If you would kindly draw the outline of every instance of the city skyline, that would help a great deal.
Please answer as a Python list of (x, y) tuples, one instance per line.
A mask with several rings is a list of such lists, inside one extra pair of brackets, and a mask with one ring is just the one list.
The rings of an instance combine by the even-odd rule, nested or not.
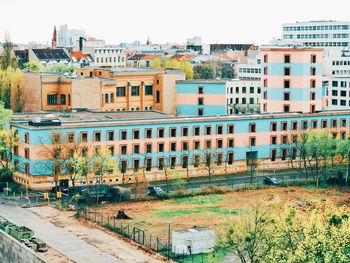
[[(282, 23), (299, 21), (320, 20), (348, 20), (346, 8), (342, 8), (350, 5), (346, 0), (335, 0), (333, 5), (323, 5), (323, 1), (295, 1), (292, 6), (288, 6), (289, 13), (285, 13), (286, 7), (278, 5), (279, 1), (271, 0), (268, 5), (259, 1), (251, 1), (248, 10), (244, 3), (233, 3), (223, 0), (216, 1), (216, 9), (209, 5), (179, 0), (176, 6), (167, 6), (160, 0), (141, 1), (135, 0), (117, 3), (107, 0), (99, 1), (98, 7), (89, 1), (77, 1), (71, 2), (64, 0), (53, 10), (49, 4), (42, 0), (25, 1), (21, 0), (5, 1), (0, 2), (0, 10), (9, 10), (1, 14), (0, 33), (0, 41), (4, 40), (5, 32), (9, 33), (13, 42), (24, 44), (33, 41), (41, 43), (50, 43), (54, 26), (66, 24), (72, 29), (84, 29), (87, 35), (106, 40), (109, 43), (114, 44), (139, 40), (144, 44), (148, 37), (154, 43), (185, 43), (187, 38), (201, 35), (203, 43), (243, 43), (266, 44), (275, 37), (280, 38), (282, 34)], [(9, 23), (14, 15), (25, 18), (25, 23)], [(265, 14), (271, 6), (274, 10), (274, 16), (266, 19)], [(311, 12), (316, 4), (317, 6), (316, 12)], [(30, 9), (30, 16), (27, 14)]]

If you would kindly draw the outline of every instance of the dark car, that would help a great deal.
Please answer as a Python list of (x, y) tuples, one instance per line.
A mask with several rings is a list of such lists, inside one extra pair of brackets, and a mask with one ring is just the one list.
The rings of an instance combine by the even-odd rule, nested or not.
[(265, 177), (263, 181), (265, 184), (270, 185), (279, 185), (281, 183), (280, 180), (276, 179), (278, 178), (272, 177)]
[(105, 196), (108, 201), (114, 201), (112, 202), (121, 201), (126, 201), (130, 200), (130, 190), (122, 187), (117, 186), (113, 186), (113, 187), (107, 189), (106, 194), (106, 196)]
[(161, 187), (157, 186), (149, 186), (148, 189), (148, 195), (151, 196), (156, 197), (160, 197), (165, 194), (165, 192)]

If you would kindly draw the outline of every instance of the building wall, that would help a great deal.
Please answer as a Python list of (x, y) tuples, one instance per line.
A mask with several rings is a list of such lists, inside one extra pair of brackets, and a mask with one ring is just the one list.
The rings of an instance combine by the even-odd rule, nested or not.
[(101, 104), (102, 106), (101, 97), (101, 86), (102, 84), (99, 79), (95, 78), (84, 78), (82, 79), (76, 79), (72, 81), (71, 106), (72, 109), (85, 108), (95, 110), (101, 110)]
[(41, 74), (39, 73), (24, 73), (22, 74), (23, 80), (23, 90), (22, 88), (23, 95), (22, 93), (23, 104), (24, 108), (23, 109), (24, 112), (37, 112), (41, 110), (42, 101), (41, 90)]
[[(226, 81), (210, 81), (194, 80), (192, 81), (176, 81), (176, 102), (177, 114), (179, 115), (200, 116), (200, 110), (204, 111), (203, 112), (202, 116), (225, 115), (226, 113)], [(200, 94), (200, 89), (203, 89), (203, 94)], [(202, 99), (202, 106), (200, 103), (200, 99)]]
[[(289, 105), (289, 112), (312, 112), (312, 104), (314, 107), (313, 111), (320, 111), (322, 108), (322, 59), (323, 49), (294, 48), (261, 48), (263, 78), (262, 82), (263, 86), (262, 91), (263, 96), (261, 108), (261, 112), (285, 112), (284, 106)], [(285, 63), (284, 58), (285, 55), (290, 55), (290, 63)], [(311, 55), (316, 55), (316, 63), (311, 62)], [(290, 74), (287, 76), (284, 71), (285, 67), (290, 69)], [(285, 80), (289, 80), (289, 88), (285, 88)], [(312, 67), (316, 69), (315, 75), (310, 74)], [(315, 88), (311, 87), (311, 80), (315, 80)], [(285, 98), (285, 93), (289, 93), (289, 100)], [(311, 93), (315, 93), (315, 99), (312, 100)]]
[[(123, 175), (120, 171), (120, 160), (126, 160), (128, 168), (125, 177), (127, 182), (134, 182), (143, 178), (142, 168), (145, 159), (150, 159), (152, 166), (150, 171), (145, 171), (145, 176), (148, 181), (164, 179), (164, 171), (158, 168), (159, 158), (164, 158), (168, 165), (169, 175), (176, 173), (183, 177), (187, 177), (187, 169), (183, 167), (182, 157), (189, 156), (189, 176), (202, 176), (207, 174), (204, 165), (205, 154), (211, 154), (215, 163), (218, 159), (218, 155), (222, 154), (222, 163), (214, 167), (215, 175), (227, 173), (237, 173), (247, 171), (247, 153), (255, 152), (258, 159), (258, 169), (267, 170), (289, 168), (290, 159), (282, 159), (282, 149), (289, 149), (292, 135), (301, 131), (305, 121), (308, 129), (320, 130), (322, 121), (327, 119), (327, 130), (336, 133), (339, 138), (347, 138), (348, 125), (350, 120), (350, 112), (328, 112), (330, 113), (307, 114), (280, 114), (245, 116), (199, 117), (190, 117), (159, 119), (125, 120), (106, 123), (102, 122), (88, 123), (88, 122), (65, 124), (59, 127), (49, 127), (37, 128), (13, 123), (13, 128), (17, 129), (21, 143), (14, 159), (19, 165), (14, 177), (17, 182), (24, 184), (28, 182), (29, 188), (48, 189), (53, 187), (53, 180), (51, 175), (52, 161), (46, 157), (45, 151), (52, 146), (52, 133), (60, 133), (64, 141), (68, 133), (75, 133), (75, 137), (80, 147), (86, 146), (92, 155), (95, 151), (97, 146), (113, 146), (117, 169), (111, 174), (105, 177), (104, 183), (111, 184), (121, 183)], [(88, 132), (88, 142), (80, 142), (80, 132)], [(107, 131), (114, 131), (114, 140), (108, 141)], [(101, 132), (101, 141), (94, 141), (95, 132)], [(140, 168), (134, 172), (134, 160), (139, 160)], [(146, 144), (152, 144), (152, 153), (146, 153)], [(198, 167), (194, 166), (195, 156), (199, 156), (200, 162)], [(151, 129), (152, 133), (151, 139), (146, 137), (146, 129)], [(272, 150), (276, 150), (277, 154), (275, 161), (271, 159)], [(121, 138), (121, 131), (126, 131), (128, 136), (125, 140)], [(29, 149), (29, 159), (24, 158), (25, 147)], [(29, 134), (29, 143), (24, 143), (25, 132)], [(164, 138), (159, 138), (159, 129), (164, 129)], [(140, 135), (139, 139), (133, 137), (133, 132), (138, 130)], [(272, 144), (271, 136), (277, 136), (277, 144)], [(272, 132), (271, 127), (274, 121), (277, 125), (277, 130)], [(287, 144), (283, 144), (282, 138), (285, 134), (288, 138)], [(120, 153), (123, 145), (127, 146), (126, 154)], [(134, 152), (134, 145), (139, 145), (140, 149), (139, 153)], [(292, 122), (297, 122), (297, 130), (292, 130)], [(25, 164), (29, 165), (29, 175), (25, 174)], [(173, 169), (169, 168), (172, 157), (175, 161)], [(171, 135), (171, 128), (176, 128), (175, 137)], [(199, 127), (200, 131), (199, 135), (195, 135), (195, 127)], [(233, 158), (231, 163), (225, 162), (231, 154)], [(256, 141), (255, 145), (249, 145), (253, 136)], [(188, 150), (183, 148), (183, 142), (188, 142)], [(159, 144), (164, 144), (163, 152), (159, 150)], [(175, 149), (170, 148), (173, 142), (177, 143)], [(287, 129), (283, 131), (283, 123), (287, 123)], [(251, 130), (252, 124), (256, 124), (256, 130)], [(195, 149), (196, 140), (199, 142), (199, 148)], [(207, 128), (211, 126), (211, 134), (207, 133)], [(211, 143), (210, 148), (206, 147), (209, 140)], [(333, 127), (333, 119), (338, 124)], [(64, 173), (60, 179), (67, 178)], [(77, 183), (84, 184), (82, 179)], [(229, 131), (232, 124), (233, 132)], [(188, 134), (184, 133), (188, 127)], [(341, 120), (345, 120), (345, 126)], [(233, 140), (231, 146), (229, 140)]]
[(330, 110), (342, 110), (349, 109), (350, 105), (350, 77), (330, 77), (328, 80), (328, 105), (327, 109)]

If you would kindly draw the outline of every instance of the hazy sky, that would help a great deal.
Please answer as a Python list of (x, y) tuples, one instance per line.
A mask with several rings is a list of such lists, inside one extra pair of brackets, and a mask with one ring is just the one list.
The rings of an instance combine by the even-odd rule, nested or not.
[(85, 29), (86, 35), (104, 39), (109, 43), (131, 42), (137, 39), (145, 42), (148, 35), (153, 43), (166, 42), (184, 43), (188, 37), (199, 35), (205, 43), (254, 43), (259, 44), (266, 43), (274, 37), (280, 37), (282, 22), (289, 22), (315, 20), (350, 20), (350, 0), (291, 0), (287, 1), (279, 0), (144, 0), (54, 0), (0, 0), (0, 41), (4, 40), (4, 32), (9, 32), (13, 42), (22, 43), (33, 41), (50, 44), (54, 25), (67, 24), (69, 28)]

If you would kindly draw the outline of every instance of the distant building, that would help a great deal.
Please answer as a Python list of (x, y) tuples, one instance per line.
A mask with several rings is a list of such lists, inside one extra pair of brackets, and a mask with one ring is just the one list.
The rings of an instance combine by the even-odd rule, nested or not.
[(232, 50), (245, 51), (249, 49), (253, 46), (255, 45), (251, 44), (210, 44), (210, 53), (216, 52), (227, 51)]
[(328, 78), (328, 82), (327, 87), (328, 85), (327, 108), (329, 110), (346, 110), (350, 108), (350, 77), (333, 77), (333, 76)]
[(261, 92), (261, 80), (246, 80), (234, 79), (226, 82), (226, 88), (227, 110), (227, 114), (254, 114), (260, 112)]
[(148, 68), (152, 67), (152, 62), (155, 58), (156, 59), (161, 57), (159, 55), (147, 54), (134, 54), (127, 59), (127, 66), (130, 67)]
[(74, 51), (70, 53), (71, 61), (72, 59), (72, 64), (73, 66), (81, 68), (94, 66), (94, 62), (90, 54), (85, 54), (79, 51)]
[(79, 39), (79, 37), (86, 37), (85, 32), (84, 30), (76, 29), (68, 29), (68, 26), (66, 25), (61, 25), (57, 33), (57, 47), (62, 48), (64, 48), (73, 49)]
[(312, 113), (322, 111), (323, 100), (322, 69), (323, 49), (319, 48), (300, 48), (278, 47), (268, 47), (266, 48), (261, 48), (262, 66), (263, 73), (262, 80), (263, 85), (262, 89), (263, 97), (261, 105), (261, 111), (270, 113), (287, 112), (293, 112)]
[(208, 116), (223, 115), (227, 114), (226, 95), (226, 82), (219, 80), (186, 80), (182, 81), (176, 81), (176, 103), (177, 107), (176, 110), (177, 115), (182, 116), (188, 115), (191, 116)]
[(52, 40), (51, 48), (57, 48), (57, 37), (56, 26), (54, 26), (54, 30)]
[(31, 61), (35, 61), (39, 62), (44, 66), (49, 66), (57, 64), (65, 65), (69, 65), (71, 61), (69, 54), (68, 55), (64, 49), (58, 49), (60, 48), (54, 49), (47, 48), (45, 49), (29, 49), (28, 52), (28, 60)]

